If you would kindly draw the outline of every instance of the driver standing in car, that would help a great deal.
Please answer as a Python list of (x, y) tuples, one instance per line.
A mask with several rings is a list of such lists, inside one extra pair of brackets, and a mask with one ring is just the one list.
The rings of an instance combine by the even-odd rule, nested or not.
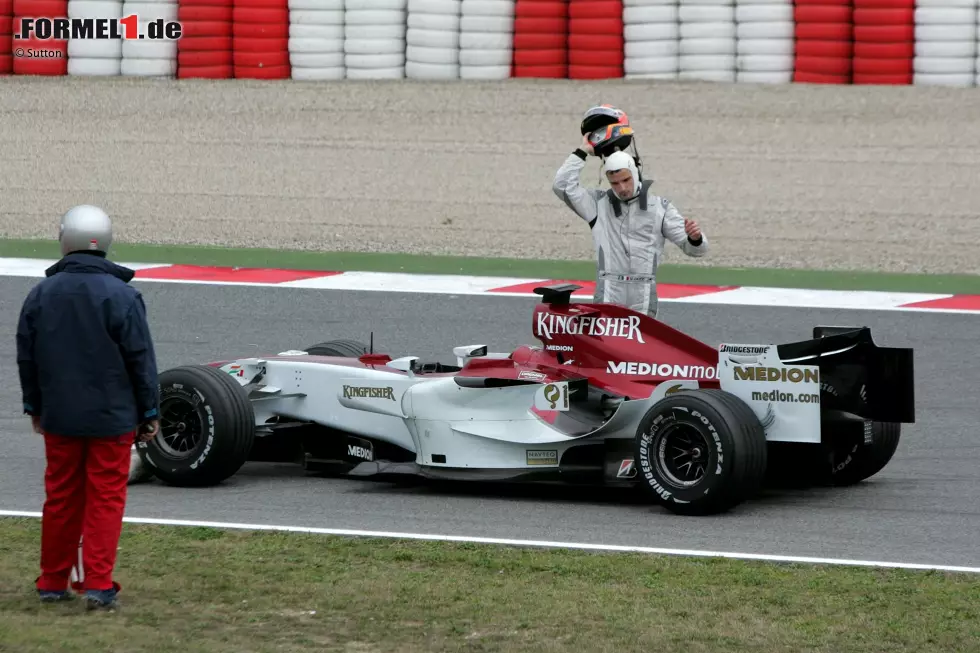
[[(625, 113), (607, 104), (589, 109), (582, 123), (583, 140), (580, 146), (567, 157), (554, 178), (553, 191), (573, 211), (591, 227), (597, 258), (597, 270), (594, 302), (618, 304), (656, 318), (658, 313), (658, 299), (656, 287), (656, 272), (662, 258), (665, 243), (668, 239), (690, 257), (704, 257), (708, 252), (708, 240), (697, 222), (683, 216), (669, 200), (650, 192), (652, 181), (643, 179), (635, 157), (624, 150), (632, 143), (633, 133)], [(603, 172), (611, 187), (609, 191), (581, 186), (580, 175), (590, 154), (603, 159)]]

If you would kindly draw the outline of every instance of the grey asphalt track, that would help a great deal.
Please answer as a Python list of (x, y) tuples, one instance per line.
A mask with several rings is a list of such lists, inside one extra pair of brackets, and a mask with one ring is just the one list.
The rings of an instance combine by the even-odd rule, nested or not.
[[(475, 486), (399, 488), (374, 482), (305, 478), (299, 468), (283, 465), (249, 465), (222, 487), (195, 490), (172, 489), (155, 482), (130, 488), (129, 516), (563, 541), (951, 565), (980, 566), (980, 476), (976, 472), (980, 459), (977, 335), (980, 323), (975, 316), (963, 315), (664, 304), (662, 319), (706, 341), (777, 342), (808, 337), (814, 324), (869, 324), (879, 343), (916, 348), (918, 424), (908, 428), (895, 458), (885, 470), (859, 488), (774, 491), (728, 514), (711, 518), (681, 518), (613, 492), (531, 489), (494, 496)], [(483, 342), (500, 351), (530, 341), (531, 298), (494, 298), (151, 283), (138, 282), (146, 294), (161, 368), (228, 356), (280, 351), (342, 336), (365, 340), (374, 328), (376, 349), (450, 362), (455, 344)], [(0, 393), (0, 510), (39, 511), (43, 501), (43, 449), (20, 410), (14, 339), (18, 308), (34, 279), (0, 278), (0, 359), (7, 382)]]

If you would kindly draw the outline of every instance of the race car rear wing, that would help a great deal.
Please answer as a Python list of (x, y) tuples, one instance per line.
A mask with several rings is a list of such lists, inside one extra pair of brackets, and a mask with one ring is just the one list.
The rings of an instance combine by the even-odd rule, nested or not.
[(778, 356), (784, 361), (819, 366), (821, 381), (821, 411), (827, 414), (834, 412), (842, 413), (847, 417), (886, 422), (915, 423), (915, 400), (913, 350), (909, 348), (882, 347), (875, 344), (869, 327), (834, 326), (816, 326), (813, 331), (813, 339), (777, 345)]

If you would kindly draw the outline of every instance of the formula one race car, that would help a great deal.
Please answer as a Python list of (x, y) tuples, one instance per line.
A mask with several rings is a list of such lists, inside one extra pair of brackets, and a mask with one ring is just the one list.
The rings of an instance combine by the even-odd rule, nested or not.
[(405, 474), (438, 479), (553, 482), (635, 486), (672, 512), (699, 515), (723, 512), (751, 497), (775, 471), (795, 478), (806, 471), (836, 486), (856, 483), (882, 470), (897, 448), (901, 423), (914, 423), (913, 350), (876, 346), (867, 327), (815, 327), (812, 339), (781, 345), (723, 343), (714, 348), (648, 316), (617, 305), (571, 302), (575, 284), (536, 288), (543, 300), (533, 308), (533, 332), (541, 346), (520, 346), (510, 353), (491, 353), (485, 345), (455, 346), (456, 365), (421, 363), (417, 356), (392, 357), (356, 341), (338, 340), (274, 355), (179, 367), (161, 373), (161, 434), (136, 448), (146, 472), (177, 486), (205, 486), (223, 482), (250, 460), (295, 460), (311, 470), (389, 480)]

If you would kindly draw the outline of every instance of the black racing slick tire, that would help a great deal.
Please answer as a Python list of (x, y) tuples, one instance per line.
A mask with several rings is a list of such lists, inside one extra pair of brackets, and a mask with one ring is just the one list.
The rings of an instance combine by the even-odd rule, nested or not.
[(712, 389), (701, 389), (672, 394), (654, 404), (639, 423), (635, 439), (635, 455), (638, 483), (658, 503), (671, 512), (682, 515), (709, 515), (727, 512), (761, 490), (767, 466), (767, 444), (764, 428), (757, 416), (742, 400), (728, 392)]
[(836, 438), (830, 448), (826, 481), (833, 486), (850, 486), (863, 481), (879, 472), (888, 464), (895, 453), (899, 444), (901, 424), (897, 423), (871, 422), (868, 427), (869, 433), (858, 436)]
[(215, 367), (200, 365), (172, 368), (160, 374), (160, 432), (152, 441), (138, 444), (137, 450), (145, 465), (164, 483), (182, 487), (203, 487), (219, 484), (235, 474), (247, 461), (254, 442), (255, 419), (252, 405), (243, 387), (230, 375)]
[(355, 340), (347, 339), (339, 339), (320, 343), (307, 348), (304, 351), (311, 355), (342, 357), (356, 358), (369, 353), (369, 347), (363, 343)]

